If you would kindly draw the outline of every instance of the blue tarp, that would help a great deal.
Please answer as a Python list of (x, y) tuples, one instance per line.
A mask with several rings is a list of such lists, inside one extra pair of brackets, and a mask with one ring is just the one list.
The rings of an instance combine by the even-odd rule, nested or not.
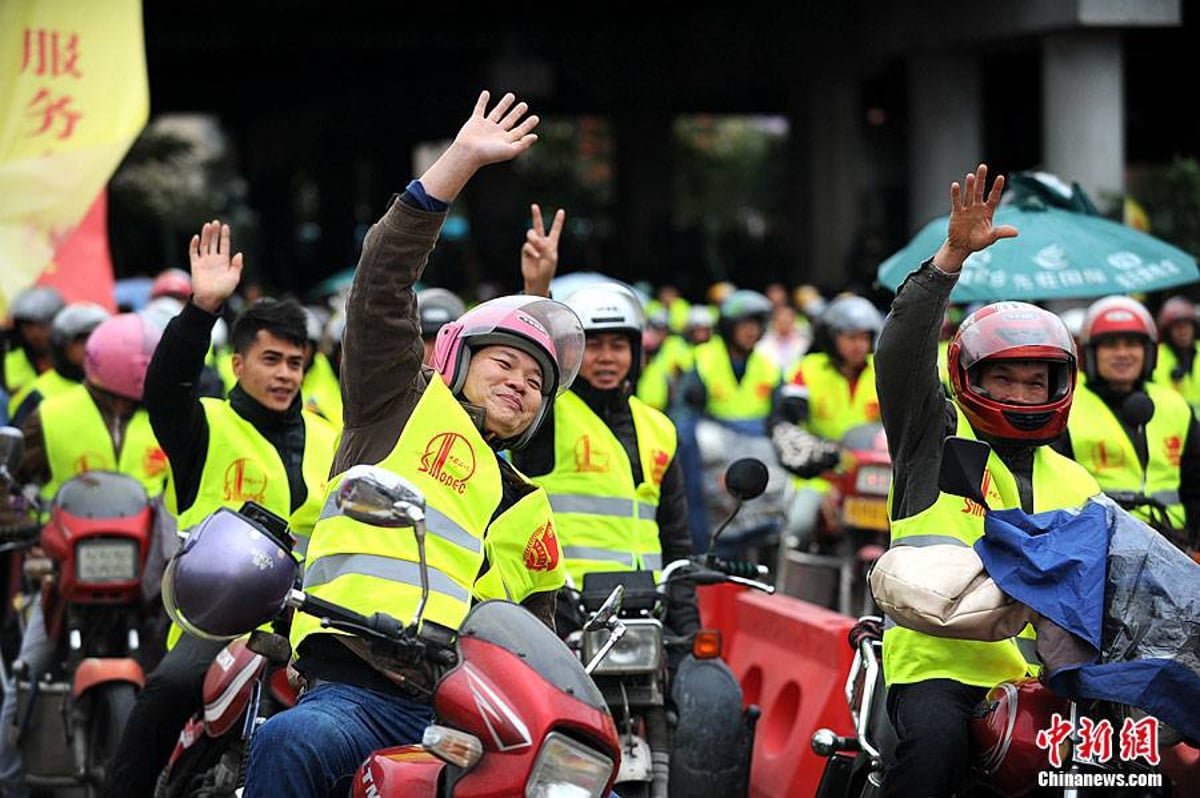
[(1029, 515), (1017, 510), (990, 511), (985, 522), (985, 535), (974, 545), (988, 572), (1002, 590), (1088, 644), (1095, 653), (1092, 661), (1065, 666), (1047, 674), (1051, 688), (1070, 698), (1107, 700), (1139, 707), (1195, 740), (1200, 739), (1200, 566), (1161, 536), (1104, 497), (1095, 497), (1078, 510), (1065, 510)]

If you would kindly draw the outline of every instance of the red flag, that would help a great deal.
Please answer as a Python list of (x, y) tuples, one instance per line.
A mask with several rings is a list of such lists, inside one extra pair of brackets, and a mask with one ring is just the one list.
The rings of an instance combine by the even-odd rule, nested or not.
[(57, 288), (67, 302), (88, 301), (102, 305), (112, 312), (116, 312), (113, 270), (108, 244), (106, 212), (106, 192), (102, 190), (90, 207), (81, 223), (56, 244), (53, 263), (40, 276), (36, 283)]

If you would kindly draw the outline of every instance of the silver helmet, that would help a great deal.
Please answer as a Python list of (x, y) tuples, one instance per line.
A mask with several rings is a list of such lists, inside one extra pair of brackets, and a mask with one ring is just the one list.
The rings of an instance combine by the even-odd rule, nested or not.
[(618, 282), (605, 282), (587, 286), (572, 293), (564, 302), (578, 315), (585, 333), (610, 332), (621, 332), (640, 337), (646, 325), (646, 318), (640, 299), (632, 289)]
[(66, 306), (55, 315), (51, 327), (51, 344), (57, 347), (65, 347), (77, 338), (90, 334), (94, 329), (111, 316), (108, 310), (98, 304), (90, 302), (76, 302)]
[(66, 303), (58, 289), (48, 286), (32, 286), (18, 293), (14, 298), (8, 311), (14, 322), (21, 322), (50, 324), (57, 313), (64, 308)]

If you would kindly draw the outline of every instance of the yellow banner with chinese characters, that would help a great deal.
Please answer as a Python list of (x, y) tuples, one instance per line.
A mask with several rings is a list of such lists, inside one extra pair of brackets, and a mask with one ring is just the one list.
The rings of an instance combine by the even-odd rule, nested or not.
[(149, 117), (149, 93), (145, 59), (141, 0), (3, 0), (0, 4), (0, 317), (16, 292), (32, 284), (53, 262), (56, 250), (84, 218)]

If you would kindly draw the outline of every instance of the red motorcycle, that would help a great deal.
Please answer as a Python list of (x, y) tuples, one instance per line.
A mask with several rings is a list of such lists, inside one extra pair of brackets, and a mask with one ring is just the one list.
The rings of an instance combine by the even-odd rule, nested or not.
[(146, 619), (141, 582), (154, 524), (150, 500), (140, 482), (122, 474), (91, 470), (64, 483), (54, 497), (40, 540), (45, 555), (26, 559), (25, 573), (42, 580), (41, 600), (50, 652), (49, 662), (14, 662), (18, 700), (17, 725), (27, 782), (34, 787), (85, 786), (90, 792), (98, 788), (145, 676), (137, 658), (141, 645), (140, 631)]
[(887, 506), (887, 496), (891, 480), (891, 461), (882, 424), (866, 423), (850, 428), (840, 440), (841, 458), (837, 466), (823, 476), (830, 484), (829, 492), (822, 499), (818, 524), (811, 540), (797, 548), (780, 545), (777, 585), (782, 592), (848, 615), (860, 615), (875, 611), (866, 578), (867, 572), (888, 547), (890, 527)]
[[(385, 643), (400, 661), (429, 664), (437, 676), (431, 703), (439, 722), (426, 728), (422, 744), (385, 749), (371, 754), (355, 775), (355, 796), (473, 796), (608, 796), (621, 756), (617, 732), (604, 698), (572, 651), (535, 617), (516, 604), (495, 600), (475, 605), (456, 631), (422, 619), (429, 591), (424, 542), (424, 496), (402, 478), (376, 467), (357, 466), (346, 474), (335, 497), (338, 509), (354, 519), (382, 527), (412, 527), (417, 543), (423, 594), (412, 622), (407, 626), (384, 612), (367, 617), (293, 588), (297, 566), (285, 538), (267, 526), (227, 509), (220, 509), (194, 530), (168, 566), (163, 585), (164, 600), (173, 619), (208, 636), (231, 637), (276, 617), (286, 606), (321, 618), (323, 626)], [(211, 589), (214, 577), (227, 582), (219, 595)], [(224, 552), (224, 562), (214, 565), (210, 553)]]

